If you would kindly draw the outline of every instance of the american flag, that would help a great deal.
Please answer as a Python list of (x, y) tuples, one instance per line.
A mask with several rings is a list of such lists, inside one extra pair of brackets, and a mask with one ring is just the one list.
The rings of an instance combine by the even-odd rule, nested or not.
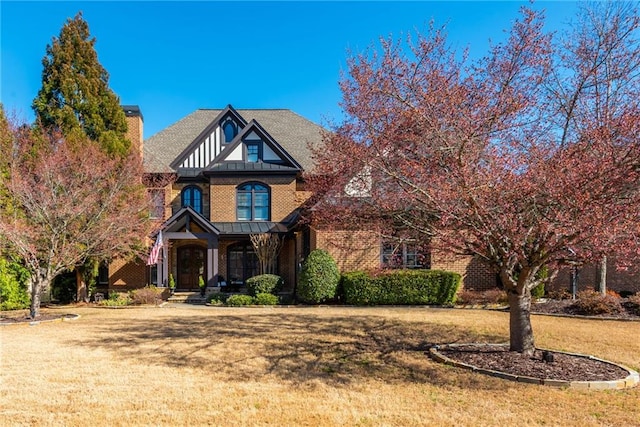
[(163, 242), (162, 231), (160, 231), (158, 235), (155, 243), (152, 248), (149, 256), (147, 261), (147, 265), (153, 265), (158, 263), (159, 256), (160, 250), (161, 250), (163, 246)]

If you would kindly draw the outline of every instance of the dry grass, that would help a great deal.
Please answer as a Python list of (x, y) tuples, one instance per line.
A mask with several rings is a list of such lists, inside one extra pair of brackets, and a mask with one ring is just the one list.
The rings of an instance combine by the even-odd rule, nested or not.
[[(120, 310), (77, 308), (64, 310), (81, 314), (81, 318), (74, 321), (0, 327), (0, 425), (111, 425), (166, 425), (383, 426), (606, 425), (627, 426), (640, 425), (640, 388), (621, 391), (591, 392), (548, 388), (509, 382), (438, 364), (423, 354), (430, 344), (460, 341), (505, 342), (507, 335), (507, 313), (458, 309), (321, 307), (317, 308), (143, 308)], [(640, 370), (640, 322), (595, 321), (534, 316), (537, 346), (593, 354)]]

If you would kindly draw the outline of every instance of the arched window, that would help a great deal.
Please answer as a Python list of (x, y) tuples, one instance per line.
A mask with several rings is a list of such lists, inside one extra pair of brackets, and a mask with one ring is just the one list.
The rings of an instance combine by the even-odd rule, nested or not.
[(237, 187), (237, 220), (257, 221), (258, 220), (268, 221), (270, 214), (270, 195), (268, 186), (258, 183), (247, 183)]
[(199, 187), (195, 186), (188, 186), (183, 189), (181, 195), (182, 203), (182, 207), (190, 206), (198, 213), (202, 214), (202, 191)]
[(222, 128), (224, 136), (224, 143), (229, 144), (237, 134), (237, 127), (233, 121), (232, 120), (228, 120), (223, 124)]

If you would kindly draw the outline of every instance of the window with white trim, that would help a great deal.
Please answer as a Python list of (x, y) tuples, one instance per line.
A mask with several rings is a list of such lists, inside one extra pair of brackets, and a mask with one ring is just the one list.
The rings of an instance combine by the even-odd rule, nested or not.
[(386, 241), (382, 243), (381, 254), (381, 263), (383, 268), (399, 269), (404, 268), (410, 269), (427, 267), (424, 264), (425, 257), (420, 252), (418, 245), (414, 242), (398, 241)]

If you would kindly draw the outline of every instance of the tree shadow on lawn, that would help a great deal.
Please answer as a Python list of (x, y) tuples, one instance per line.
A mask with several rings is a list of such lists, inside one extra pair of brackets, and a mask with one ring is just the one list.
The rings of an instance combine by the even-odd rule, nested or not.
[(284, 381), (300, 385), (319, 381), (333, 385), (349, 385), (363, 379), (376, 379), (391, 383), (427, 383), (446, 386), (459, 386), (462, 379), (466, 388), (492, 388), (491, 381), (481, 380), (475, 376), (432, 361), (425, 353), (432, 344), (457, 342), (504, 342), (503, 336), (476, 333), (457, 326), (448, 326), (435, 323), (392, 320), (376, 316), (356, 316), (324, 317), (311, 314), (261, 313), (262, 314), (202, 316), (195, 315), (165, 316), (150, 319), (104, 320), (91, 336), (73, 341), (72, 345), (97, 347), (115, 353), (118, 357), (144, 364), (168, 366), (174, 368), (202, 369), (204, 375), (211, 375), (212, 379), (258, 381), (274, 376)]

